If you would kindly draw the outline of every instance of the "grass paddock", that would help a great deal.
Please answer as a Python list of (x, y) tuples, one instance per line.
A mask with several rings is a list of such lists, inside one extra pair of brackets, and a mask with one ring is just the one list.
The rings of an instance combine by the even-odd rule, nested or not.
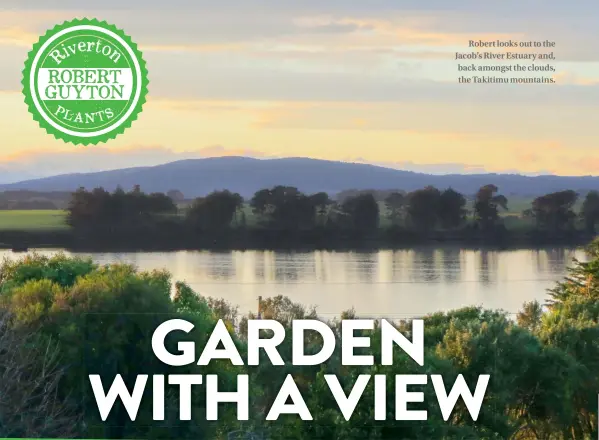
[(0, 210), (0, 230), (55, 230), (67, 228), (66, 222), (66, 212), (61, 210)]

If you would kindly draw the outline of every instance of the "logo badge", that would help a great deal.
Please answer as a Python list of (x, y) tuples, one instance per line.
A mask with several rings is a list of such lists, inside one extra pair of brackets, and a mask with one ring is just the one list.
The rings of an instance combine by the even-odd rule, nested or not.
[(76, 144), (95, 144), (113, 139), (131, 125), (137, 118), (146, 100), (148, 82), (146, 65), (135, 43), (122, 31), (110, 24), (93, 19), (77, 19), (56, 26), (39, 39), (28, 56), (23, 73), (23, 93), (30, 112), (41, 127), (58, 139)]

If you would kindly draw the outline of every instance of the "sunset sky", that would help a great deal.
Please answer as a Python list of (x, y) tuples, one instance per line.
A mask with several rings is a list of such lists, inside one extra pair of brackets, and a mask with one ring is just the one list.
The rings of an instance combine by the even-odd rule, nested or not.
[[(81, 0), (2, 0), (0, 11), (0, 182), (32, 176), (156, 164), (189, 157), (240, 155), (259, 157), (298, 156), (379, 164), (390, 167), (436, 173), (506, 172), (599, 175), (599, 28), (597, 24), (599, 5), (595, 0), (580, 0), (572, 4), (559, 0), (506, 0), (499, 2), (430, 0), (414, 1), (390, 0), (347, 1), (335, 0), (201, 0), (141, 1), (106, 0), (94, 3), (99, 9), (81, 9)], [(139, 45), (147, 62), (150, 77), (149, 98), (140, 117), (125, 134), (106, 144), (84, 147), (63, 143), (46, 134), (29, 115), (20, 91), (21, 71), (30, 47), (49, 27), (77, 17), (99, 18), (123, 28)], [(555, 85), (458, 85), (455, 51), (466, 51), (469, 39), (555, 40), (556, 59)]]

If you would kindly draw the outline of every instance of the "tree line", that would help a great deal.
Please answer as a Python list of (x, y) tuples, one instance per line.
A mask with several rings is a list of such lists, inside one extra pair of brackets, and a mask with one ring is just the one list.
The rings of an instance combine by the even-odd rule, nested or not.
[[(370, 192), (353, 192), (336, 201), (326, 193), (306, 194), (294, 187), (282, 186), (259, 190), (248, 200), (227, 190), (216, 191), (194, 200), (186, 207), (179, 207), (183, 195), (177, 192), (145, 194), (138, 186), (127, 192), (120, 188), (111, 193), (101, 188), (88, 191), (83, 188), (74, 193), (68, 208), (68, 224), (78, 231), (87, 231), (91, 233), (124, 231), (134, 233), (149, 231), (158, 236), (168, 230), (171, 237), (182, 231), (190, 237), (203, 235), (217, 237), (235, 230), (250, 230), (263, 235), (271, 232), (291, 234), (313, 232), (313, 237), (333, 237), (347, 235), (386, 238), (405, 237), (410, 231), (423, 238), (438, 233), (466, 237), (479, 236), (484, 237), (505, 236), (506, 228), (501, 213), (509, 211), (508, 200), (494, 184), (481, 187), (475, 195), (469, 198), (451, 188), (441, 190), (431, 186), (411, 192), (388, 191), (380, 201)], [(518, 216), (528, 222), (529, 233), (538, 233), (553, 237), (579, 233), (594, 234), (596, 224), (599, 220), (599, 192), (591, 191), (586, 194), (579, 213), (573, 209), (580, 195), (574, 191), (565, 190), (537, 197), (532, 202), (531, 207)]]
[[(372, 342), (370, 348), (360, 349), (360, 354), (371, 354), (376, 358), (373, 366), (342, 366), (339, 344), (327, 364), (315, 366), (292, 366), (289, 336), (277, 347), (286, 365), (273, 367), (264, 354), (259, 366), (234, 366), (227, 360), (212, 361), (208, 366), (171, 367), (155, 359), (150, 339), (157, 326), (168, 319), (179, 318), (192, 322), (195, 327), (188, 335), (175, 331), (166, 348), (175, 354), (180, 341), (193, 341), (199, 354), (218, 320), (223, 319), (243, 359), (247, 359), (246, 332), (248, 319), (256, 319), (255, 314), (240, 315), (237, 308), (225, 301), (202, 296), (184, 283), (174, 283), (165, 271), (141, 272), (129, 265), (98, 266), (89, 259), (30, 255), (19, 261), (5, 261), (0, 268), (0, 435), (7, 438), (79, 438), (226, 439), (233, 430), (257, 434), (268, 440), (437, 439), (584, 440), (597, 438), (597, 405), (599, 353), (599, 244), (591, 246), (589, 263), (575, 262), (568, 277), (554, 286), (546, 304), (526, 303), (515, 320), (503, 312), (470, 307), (425, 316), (425, 367), (421, 367), (396, 346), (393, 365), (380, 366), (380, 327), (368, 332)], [(116, 404), (106, 421), (101, 422), (87, 375), (99, 373), (104, 384), (110, 384), (116, 374), (121, 374), (130, 391), (138, 374), (219, 374), (219, 391), (234, 391), (238, 373), (250, 375), (250, 421), (238, 422), (234, 404), (219, 404), (219, 422), (206, 422), (206, 399), (204, 386), (192, 386), (192, 422), (179, 421), (180, 401), (174, 388), (165, 393), (165, 421), (155, 422), (152, 418), (152, 398), (145, 396), (135, 421), (131, 421), (123, 405)], [(360, 374), (384, 374), (391, 379), (397, 374), (431, 374), (442, 374), (445, 384), (452, 384), (460, 373), (472, 387), (480, 373), (491, 375), (478, 420), (474, 422), (464, 404), (458, 404), (448, 420), (444, 421), (431, 385), (413, 387), (412, 391), (424, 391), (424, 401), (412, 404), (411, 409), (428, 411), (427, 421), (395, 421), (395, 388), (392, 380), (387, 380), (387, 421), (373, 421), (373, 383), (368, 385), (349, 422), (343, 418), (325, 382), (324, 374), (336, 374), (347, 395)], [(292, 414), (267, 423), (264, 419), (287, 374), (292, 374), (314, 418), (305, 422)], [(317, 311), (280, 296), (263, 299), (260, 310), (261, 318), (279, 320), (289, 335), (293, 319), (319, 319)], [(319, 351), (321, 340), (309, 335), (305, 341), (308, 354)], [(326, 322), (340, 339), (339, 319)], [(409, 331), (410, 321), (404, 320), (393, 323), (401, 331)], [(347, 310), (340, 319), (357, 319), (355, 310)]]
[(71, 197), (71, 192), (65, 192), (51, 191), (47, 192), (24, 190), (9, 190), (0, 192), (0, 210), (51, 210), (64, 209)]

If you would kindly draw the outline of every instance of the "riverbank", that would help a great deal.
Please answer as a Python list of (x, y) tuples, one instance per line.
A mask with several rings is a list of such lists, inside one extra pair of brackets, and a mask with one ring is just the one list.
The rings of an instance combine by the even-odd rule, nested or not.
[(203, 250), (223, 251), (236, 250), (329, 250), (341, 251), (393, 249), (402, 249), (424, 245), (449, 245), (469, 249), (481, 248), (512, 249), (558, 246), (574, 247), (583, 246), (593, 240), (594, 236), (577, 231), (558, 235), (544, 233), (540, 231), (512, 231), (503, 229), (489, 235), (466, 229), (460, 231), (424, 233), (397, 229), (383, 229), (367, 234), (344, 230), (318, 229), (303, 231), (281, 231), (261, 229), (233, 229), (217, 233), (203, 234), (183, 229), (168, 229), (80, 232), (71, 229), (59, 230), (29, 230), (25, 231), (11, 230), (0, 231), (0, 249), (10, 249), (22, 251), (32, 248), (59, 248), (72, 251), (107, 252), (126, 251), (158, 251)]

